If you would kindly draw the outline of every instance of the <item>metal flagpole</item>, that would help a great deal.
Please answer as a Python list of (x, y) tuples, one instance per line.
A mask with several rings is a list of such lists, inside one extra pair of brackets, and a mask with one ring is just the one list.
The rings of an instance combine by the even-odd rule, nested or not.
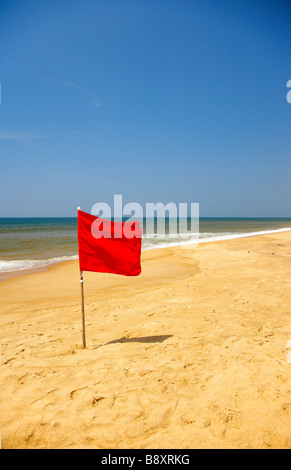
[[(86, 348), (86, 344), (85, 327), (85, 320), (84, 301), (84, 297), (83, 278), (83, 271), (80, 271), (80, 278), (81, 296), (81, 304), (82, 322), (82, 332), (83, 348)], [(81, 210), (80, 206), (79, 208), (78, 206), (77, 210)]]

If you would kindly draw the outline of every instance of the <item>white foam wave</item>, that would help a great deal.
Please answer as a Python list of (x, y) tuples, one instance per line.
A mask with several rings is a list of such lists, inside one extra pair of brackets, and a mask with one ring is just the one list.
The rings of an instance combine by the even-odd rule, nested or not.
[(204, 243), (208, 242), (221, 241), (231, 239), (250, 237), (269, 234), (280, 232), (291, 231), (291, 228), (280, 228), (282, 229), (277, 229), (264, 231), (243, 233), (228, 233), (217, 235), (213, 233), (209, 236), (205, 236), (206, 233), (200, 235), (199, 237), (195, 236), (190, 240), (168, 243), (162, 243), (144, 247), (143, 251), (154, 249), (185, 245), (192, 245), (198, 243)]
[(25, 270), (29, 269), (47, 267), (56, 263), (71, 260), (78, 259), (78, 256), (66, 256), (62, 257), (54, 258), (39, 260), (33, 260), (29, 259), (19, 260), (0, 260), (0, 272), (9, 272)]

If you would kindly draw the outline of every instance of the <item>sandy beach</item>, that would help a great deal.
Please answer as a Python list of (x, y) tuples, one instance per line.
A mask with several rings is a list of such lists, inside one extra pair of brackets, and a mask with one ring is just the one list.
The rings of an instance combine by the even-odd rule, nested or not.
[(287, 343), (291, 338), (290, 316), (291, 306), (291, 231), (255, 237), (146, 251), (142, 253), (142, 275), (134, 278), (105, 274), (84, 273), (87, 349), (82, 349), (82, 344), (78, 261), (65, 262), (44, 271), (8, 279), (0, 283), (1, 299), (1, 448), (79, 448), (128, 449), (287, 448), (291, 448), (291, 385)]

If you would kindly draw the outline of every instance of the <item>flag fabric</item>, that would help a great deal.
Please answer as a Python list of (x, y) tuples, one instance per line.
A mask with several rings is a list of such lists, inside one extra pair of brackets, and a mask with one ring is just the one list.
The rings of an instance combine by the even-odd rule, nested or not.
[(80, 271), (89, 271), (118, 274), (128, 276), (138, 276), (141, 272), (141, 266), (140, 262), (142, 233), (139, 222), (115, 222), (100, 218), (79, 210), (78, 211), (78, 231), (79, 259)]

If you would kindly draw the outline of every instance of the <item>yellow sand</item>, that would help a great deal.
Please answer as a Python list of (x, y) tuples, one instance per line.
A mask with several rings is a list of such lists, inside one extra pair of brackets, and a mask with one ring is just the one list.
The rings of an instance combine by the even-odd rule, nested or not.
[(129, 449), (148, 448), (172, 449), (203, 448), (291, 448), (291, 388), (290, 377), (291, 365), (287, 360), (287, 343), (291, 338), (290, 312), (291, 300), (291, 231), (270, 235), (189, 246), (148, 251), (142, 254), (143, 275), (133, 278), (104, 274), (84, 273), (85, 285), (87, 349), (82, 349), (78, 261), (63, 263), (44, 272), (16, 277), (0, 283), (1, 305), (1, 434), (2, 448), (125, 448)]

